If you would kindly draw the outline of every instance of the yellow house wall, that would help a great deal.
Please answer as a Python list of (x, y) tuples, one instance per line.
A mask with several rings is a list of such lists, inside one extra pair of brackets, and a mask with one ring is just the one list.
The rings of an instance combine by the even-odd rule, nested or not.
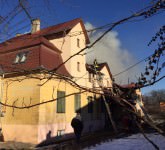
[[(17, 141), (35, 143), (37, 142), (37, 135), (38, 135), (37, 131), (38, 117), (39, 119), (38, 112), (38, 107), (34, 107), (29, 109), (15, 109), (8, 107), (3, 107), (4, 115), (5, 116), (1, 118), (2, 128), (5, 140), (8, 141)], [(20, 77), (18, 78), (11, 78), (13, 79), (8, 78), (3, 80), (4, 83), (3, 88), (3, 95), (2, 102), (10, 105), (21, 106), (19, 107), (31, 105), (38, 103), (40, 99), (39, 94), (39, 86), (37, 86), (39, 82), (38, 80), (34, 79), (26, 79), (21, 81), (20, 79), (24, 77)], [(12, 81), (15, 80), (17, 81)]]
[[(66, 109), (65, 113), (57, 113), (57, 102), (55, 101), (27, 109), (15, 109), (7, 107), (3, 107), (3, 111), (5, 111), (4, 117), (1, 117), (2, 128), (4, 136), (6, 141), (16, 141), (32, 143), (36, 144), (46, 139), (46, 136), (49, 131), (51, 131), (51, 137), (57, 136), (57, 130), (64, 130), (66, 135), (74, 132), (70, 124), (73, 117), (76, 115), (74, 107), (74, 93), (80, 92), (80, 90), (74, 87), (63, 80), (58, 80), (52, 79), (42, 86), (38, 86), (45, 81), (43, 80), (41, 81), (37, 79), (31, 79), (33, 78), (21, 80), (19, 80), (25, 77), (19, 77), (17, 78), (13, 78), (3, 79), (4, 84), (3, 89), (3, 97), (2, 102), (11, 105), (12, 105), (15, 100), (15, 106), (26, 106), (44, 102), (57, 98), (57, 91), (65, 91), (66, 95), (73, 94), (72, 96), (66, 97)], [(88, 113), (88, 102), (87, 97), (90, 96), (94, 97), (94, 93), (86, 92), (81, 94), (81, 98), (82, 118), (85, 124), (84, 128), (84, 132), (92, 131), (100, 129), (104, 127), (104, 114), (98, 114), (98, 110), (94, 104), (93, 109), (93, 113)]]
[(108, 71), (106, 67), (104, 66), (102, 70), (100, 71), (104, 74), (103, 81), (103, 85), (106, 87), (112, 87), (112, 79), (111, 79)]
[[(73, 117), (76, 115), (74, 107), (74, 93), (80, 92), (80, 90), (72, 86), (65, 81), (64, 80), (58, 81), (60, 80), (50, 80), (50, 81), (40, 88), (40, 98), (41, 96), (40, 102), (45, 102), (49, 100), (56, 99), (57, 97), (57, 91), (65, 91), (65, 95), (73, 94), (73, 95), (66, 97), (65, 102), (66, 100), (65, 107), (65, 113), (57, 113), (57, 101), (55, 101), (42, 105), (40, 105), (39, 114), (39, 126), (38, 131), (39, 135), (38, 138), (38, 142), (45, 140), (46, 136), (47, 135), (49, 131), (51, 131), (51, 135), (52, 137), (57, 136), (57, 131), (60, 130), (64, 130), (66, 135), (67, 134), (73, 133), (73, 130), (70, 124)], [(87, 96), (92, 96), (93, 98), (93, 93), (86, 92), (81, 94), (81, 103), (82, 113), (83, 111), (82, 118), (84, 122), (85, 120), (85, 125), (84, 132), (89, 130), (88, 129), (94, 124), (95, 128), (93, 126), (93, 131), (96, 128), (100, 129), (99, 128), (103, 127), (104, 122), (102, 121), (105, 117), (96, 118), (96, 112), (98, 115), (94, 106), (94, 112), (90, 115), (87, 111), (87, 104), (88, 106)]]
[[(0, 103), (2, 100), (3, 94), (3, 90), (2, 92), (3, 88), (3, 81), (1, 76), (0, 79)], [(2, 111), (2, 106), (0, 104), (0, 114)]]
[[(58, 38), (50, 40), (49, 41), (53, 44), (62, 52), (61, 54), (63, 61), (64, 61), (70, 57), (71, 55), (71, 40), (70, 36), (68, 36), (64, 34), (64, 37), (60, 38)], [(70, 72), (71, 68), (71, 63), (69, 60), (65, 65), (68, 71)]]
[[(78, 31), (82, 32), (82, 28), (79, 22), (78, 24), (73, 27), (67, 35), (64, 34), (64, 37), (51, 40), (49, 41), (52, 43), (60, 50), (62, 51), (62, 55), (63, 61), (67, 60), (69, 57), (76, 53), (80, 50), (84, 48), (86, 45), (85, 41), (85, 37), (84, 34), (77, 35), (72, 33), (76, 33)], [(85, 55), (77, 55), (67, 62), (65, 65), (70, 74), (74, 77), (82, 77), (80, 76), (87, 74), (85, 66), (86, 62), (86, 58)], [(76, 82), (80, 85), (85, 86), (87, 81), (83, 79), (81, 80), (77, 80)], [(80, 62), (80, 71), (77, 71), (77, 62)], [(81, 40), (80, 41), (80, 45), (78, 48), (77, 43), (77, 39)]]
[[(74, 77), (81, 77), (81, 76), (86, 74), (86, 70), (85, 66), (86, 62), (86, 56), (84, 55), (78, 55), (74, 57), (71, 60), (71, 73), (73, 76)], [(82, 34), (75, 36), (71, 36), (71, 55), (73, 55), (82, 49), (86, 47), (85, 37), (84, 34)], [(75, 33), (79, 31), (82, 32), (82, 28), (79, 22), (70, 32), (71, 33)], [(85, 86), (85, 84), (83, 80), (79, 80), (76, 82), (80, 85)], [(81, 63), (80, 64), (80, 71), (77, 70), (77, 62)], [(77, 45), (77, 39), (79, 39), (79, 48)], [(84, 51), (83, 51), (82, 54), (86, 52)]]

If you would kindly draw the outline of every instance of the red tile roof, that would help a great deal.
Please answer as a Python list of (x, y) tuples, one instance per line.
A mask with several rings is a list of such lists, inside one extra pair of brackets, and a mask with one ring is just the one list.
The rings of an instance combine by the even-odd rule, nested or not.
[(83, 31), (86, 38), (86, 43), (88, 44), (90, 43), (85, 27), (83, 22), (81, 18), (76, 18), (76, 19), (66, 22), (52, 26), (46, 28), (34, 33), (36, 35), (48, 36), (54, 34), (62, 32), (62, 35), (62, 37), (64, 33), (63, 32), (66, 31), (67, 31), (73, 28), (73, 27), (79, 23), (80, 23), (81, 26)]
[[(20, 72), (25, 70), (27, 71), (34, 70), (40, 68), (44, 68), (47, 70), (51, 70), (55, 68), (63, 62), (61, 55), (61, 51), (51, 43), (49, 42), (47, 38), (51, 35), (65, 31), (72, 29), (76, 24), (80, 23), (85, 35), (87, 43), (89, 43), (89, 41), (88, 36), (83, 23), (81, 19), (79, 18), (70, 21), (53, 26), (46, 28), (32, 34), (30, 33), (18, 36), (8, 40), (0, 44), (0, 72), (3, 73)], [(26, 62), (22, 63), (15, 64), (14, 61), (16, 57), (17, 54), (21, 52), (26, 52), (24, 51), (28, 51), (27, 58)], [(66, 69), (64, 64), (56, 73), (68, 76), (70, 76), (69, 72)]]
[(1, 44), (0, 45), (0, 54), (3, 53), (5, 53), (13, 51), (19, 50), (30, 47), (35, 46), (40, 44), (44, 44), (45, 45), (53, 50), (61, 53), (62, 52), (45, 38), (43, 37), (38, 36), (40, 37), (35, 37), (31, 35), (27, 35), (27, 38), (26, 39), (21, 37), (17, 38), (14, 38), (9, 41), (5, 42)]
[(54, 34), (61, 33), (62, 33), (61, 37), (62, 35), (63, 37), (63, 32), (71, 29), (76, 25), (77, 25), (79, 22), (81, 26), (83, 31), (86, 38), (86, 43), (89, 44), (90, 42), (89, 43), (89, 38), (88, 36), (84, 25), (82, 19), (79, 18), (66, 22), (52, 26), (42, 29), (41, 30), (34, 33), (33, 34), (29, 33), (18, 36), (15, 37), (4, 42), (0, 44), (0, 52), (2, 47), (3, 48), (8, 45), (12, 45), (10, 44), (21, 41), (29, 40), (33, 39), (34, 40), (35, 38), (42, 37), (46, 37), (46, 38)]
[[(1, 73), (6, 73), (19, 72), (17, 73), (27, 72), (33, 70), (43, 69), (48, 71), (53, 69), (63, 62), (61, 55), (57, 52), (54, 51), (48, 47), (41, 43), (39, 45), (30, 47), (20, 50), (7, 53), (0, 54), (0, 68)], [(16, 55), (20, 53), (21, 52), (28, 52), (26, 61), (23, 63), (21, 63), (15, 64), (14, 61), (16, 57)], [(65, 65), (63, 65), (56, 73), (67, 76), (71, 76), (65, 67)]]
[(121, 89), (127, 89), (125, 90), (134, 89), (136, 87), (135, 83), (126, 84), (124, 85), (120, 85), (115, 83), (115, 85)]

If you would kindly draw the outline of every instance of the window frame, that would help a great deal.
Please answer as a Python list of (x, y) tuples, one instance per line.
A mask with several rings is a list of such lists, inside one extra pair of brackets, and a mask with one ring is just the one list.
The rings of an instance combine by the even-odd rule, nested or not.
[(81, 94), (75, 94), (74, 97), (74, 111), (76, 112), (81, 110)]
[[(16, 54), (14, 62), (14, 64), (18, 64), (25, 63), (27, 59), (27, 57), (28, 51), (24, 51), (26, 52), (21, 52)], [(25, 58), (22, 62), (22, 57), (23, 59), (25, 56)]]
[(66, 111), (66, 102), (65, 95), (66, 95), (65, 91), (62, 91), (58, 90), (57, 93), (57, 99), (56, 112), (59, 113), (65, 113)]

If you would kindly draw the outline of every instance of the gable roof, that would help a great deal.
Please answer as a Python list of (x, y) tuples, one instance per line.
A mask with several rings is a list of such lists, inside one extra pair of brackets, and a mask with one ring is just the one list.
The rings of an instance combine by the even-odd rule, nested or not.
[(72, 29), (73, 27), (79, 23), (80, 23), (81, 26), (86, 39), (86, 43), (88, 44), (90, 43), (89, 38), (86, 31), (84, 24), (81, 18), (75, 18), (77, 19), (73, 19), (73, 20), (62, 23), (52, 26), (48, 27), (34, 33), (36, 35), (48, 36), (53, 34), (62, 33), (62, 36), (64, 31), (65, 31), (65, 32)]
[[(106, 67), (109, 74), (112, 80), (112, 75), (109, 67), (107, 63), (105, 62), (103, 63), (99, 63), (97, 64), (98, 66), (97, 70), (100, 71), (105, 67)], [(86, 64), (86, 70), (90, 73), (96, 74), (94, 65), (92, 64)]]
[(46, 39), (46, 38), (38, 36), (39, 37), (34, 37), (30, 35), (27, 35), (29, 36), (25, 39), (26, 38), (14, 38), (11, 40), (4, 43), (0, 44), (0, 54), (9, 52), (19, 50), (26, 48), (27, 48), (41, 44), (45, 44), (44, 45), (59, 53), (61, 53), (61, 51)]
[[(52, 26), (42, 29), (41, 30), (36, 32), (32, 34), (33, 33), (29, 33), (17, 36), (10, 39), (2, 43), (0, 43), (0, 52), (5, 49), (8, 48), (6, 49), (11, 49), (11, 47), (13, 47), (16, 43), (17, 47), (19, 45), (21, 48), (21, 42), (20, 44), (21, 40), (23, 44), (24, 41), (24, 44), (30, 42), (31, 39), (35, 40), (35, 38), (45, 38), (44, 40), (46, 41), (48, 37), (54, 34), (58, 34), (61, 33), (63, 37), (63, 32), (66, 31), (70, 30), (76, 25), (77, 25), (79, 22), (81, 26), (85, 37), (86, 39), (86, 43), (88, 44), (90, 43), (89, 38), (88, 36), (83, 22), (82, 19), (78, 18), (67, 22), (66, 22)], [(48, 40), (49, 45), (51, 44)], [(13, 46), (8, 46), (11, 45)]]
[[(83, 23), (81, 19), (79, 18), (78, 18), (73, 20), (56, 25), (43, 29), (34, 33), (33, 34), (29, 33), (12, 38), (2, 43), (0, 43), (0, 72), (3, 73), (20, 72), (18, 71), (26, 69), (26, 71), (34, 70), (39, 68), (40, 69), (51, 70), (55, 68), (59, 65), (63, 63), (61, 52), (58, 48), (51, 43), (47, 38), (52, 35), (63, 35), (64, 30), (69, 32), (73, 27), (79, 23), (80, 23), (81, 26), (86, 39), (86, 42), (89, 43), (89, 39)], [(25, 51), (29, 51), (27, 61), (24, 63), (19, 64), (15, 64), (14, 61), (18, 53), (23, 52)], [(71, 76), (65, 67), (65, 65), (62, 65), (56, 73), (61, 74), (67, 76)]]

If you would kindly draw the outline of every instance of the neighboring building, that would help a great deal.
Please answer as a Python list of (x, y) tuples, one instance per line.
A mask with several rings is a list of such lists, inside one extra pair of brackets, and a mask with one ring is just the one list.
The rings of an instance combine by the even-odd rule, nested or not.
[(163, 112), (165, 112), (165, 102), (160, 102), (160, 110)]
[(123, 93), (122, 92), (123, 98), (124, 98), (129, 102), (135, 106), (137, 112), (140, 116), (144, 116), (143, 109), (144, 105), (142, 99), (142, 94), (140, 89), (135, 89), (135, 84), (133, 83), (125, 85), (117, 85), (119, 88)]
[[(94, 88), (98, 88), (99, 86), (97, 82), (97, 80), (103, 81), (102, 82), (102, 86), (108, 88), (112, 88), (112, 81), (113, 83), (112, 75), (110, 71), (109, 67), (107, 63), (98, 63), (96, 69), (94, 65), (95, 64), (86, 64), (86, 68), (88, 72), (88, 78), (90, 83), (92, 83), (93, 87)], [(99, 72), (101, 74), (96, 75), (98, 74), (95, 72)], [(98, 77), (100, 79), (97, 79), (97, 75)], [(96, 59), (94, 62), (97, 61)]]
[[(34, 20), (32, 28), (32, 33), (17, 36), (0, 44), (0, 72), (1, 76), (0, 83), (1, 92), (0, 94), (1, 100), (4, 104), (12, 106), (12, 107), (1, 106), (2, 112), (4, 117), (1, 117), (1, 127), (6, 141), (16, 141), (38, 143), (45, 140), (47, 134), (51, 132), (52, 137), (64, 134), (68, 134), (74, 132), (70, 124), (71, 120), (75, 115), (76, 110), (80, 108), (85, 127), (83, 132), (90, 132), (104, 128), (105, 122), (105, 115), (102, 107), (102, 102), (99, 94), (94, 94), (90, 91), (99, 88), (95, 80), (95, 73), (90, 71), (89, 67), (86, 63), (85, 55), (77, 55), (71, 59), (57, 70), (55, 69), (72, 55), (88, 45), (89, 41), (84, 25), (81, 19), (77, 19), (40, 30), (40, 24), (39, 20)], [(104, 79), (103, 84), (107, 87), (112, 87), (112, 77), (107, 63), (99, 64)], [(20, 109), (23, 107), (27, 107), (32, 105), (36, 105), (35, 107)], [(82, 87), (88, 89), (86, 92)], [(38, 106), (39, 102), (44, 104)], [(76, 81), (75, 85), (72, 81)], [(96, 93), (100, 93), (99, 89)], [(17, 108), (12, 108), (16, 106)]]

